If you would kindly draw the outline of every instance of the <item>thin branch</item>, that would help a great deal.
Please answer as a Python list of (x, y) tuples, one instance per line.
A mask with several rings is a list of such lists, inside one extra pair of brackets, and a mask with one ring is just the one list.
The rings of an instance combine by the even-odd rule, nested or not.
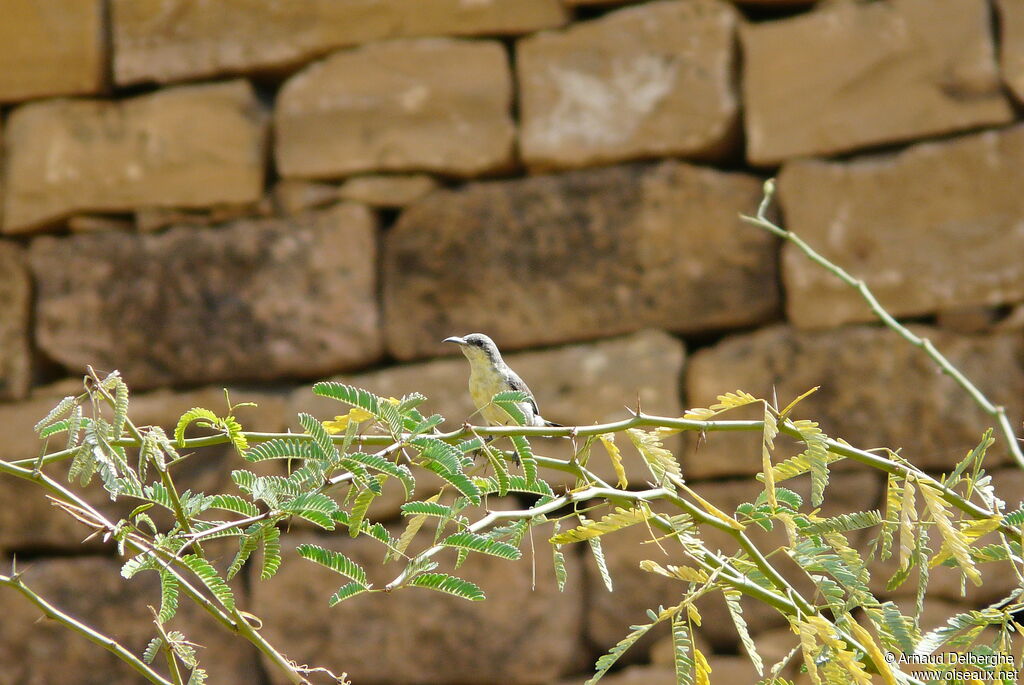
[(63, 612), (48, 602), (25, 584), (18, 573), (10, 575), (0, 575), (0, 586), (7, 586), (19, 592), (39, 608), (45, 615), (107, 650), (126, 663), (152, 683), (160, 685), (175, 685), (155, 671), (148, 665), (112, 638), (103, 634)]
[(769, 179), (764, 185), (764, 196), (754, 217), (739, 215), (743, 221), (759, 227), (793, 244), (811, 260), (856, 290), (866, 302), (874, 314), (888, 327), (913, 345), (924, 351), (940, 368), (947, 375), (965, 390), (982, 410), (996, 419), (1007, 443), (1009, 451), (1020, 467), (1024, 469), (1024, 455), (1003, 406), (994, 404), (926, 338), (917, 335), (898, 321), (885, 310), (863, 280), (856, 278), (841, 267), (830, 261), (815, 250), (798, 235), (775, 224), (766, 215), (775, 191), (774, 179)]

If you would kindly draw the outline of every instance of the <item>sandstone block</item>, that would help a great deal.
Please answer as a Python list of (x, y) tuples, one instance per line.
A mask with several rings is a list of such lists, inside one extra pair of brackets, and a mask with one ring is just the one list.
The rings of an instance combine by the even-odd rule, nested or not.
[(246, 81), (174, 88), (121, 101), (81, 100), (53, 100), (25, 104), (11, 113), (6, 131), (7, 163), (4, 231), (23, 232), (51, 223), (77, 211), (127, 212), (140, 207), (204, 207), (224, 203), (244, 203), (258, 200), (263, 185), (265, 121), (254, 93)]
[(339, 194), (342, 199), (385, 208), (396, 208), (403, 207), (421, 198), (439, 186), (431, 176), (423, 174), (387, 176), (382, 175), (357, 177), (348, 180), (339, 188)]
[[(156, 632), (148, 605), (159, 606), (160, 591), (157, 573), (143, 571), (129, 581), (120, 577), (120, 562), (100, 557), (37, 559), (19, 565), (29, 586), (63, 611), (111, 636), (136, 655), (140, 655)], [(133, 685), (140, 682), (140, 675), (104, 649), (53, 621), (41, 620), (42, 612), (17, 592), (5, 588), (0, 595), (0, 610), (5, 618), (0, 624), (0, 663), (4, 664), (3, 682), (21, 685), (45, 685), (56, 682), (72, 685)], [(205, 647), (197, 651), (202, 667), (207, 669), (210, 682), (229, 683), (258, 682), (261, 676), (255, 650), (249, 643), (215, 623), (205, 612), (183, 595), (179, 601), (179, 615), (168, 628), (183, 631), (188, 639)], [(166, 675), (166, 662), (161, 657), (153, 666)], [(235, 584), (236, 598), (245, 606), (244, 596)]]
[(737, 137), (739, 100), (734, 88), (735, 74), (734, 35), (738, 15), (732, 5), (714, 0), (656, 2), (615, 12), (599, 19), (579, 23), (559, 32), (545, 32), (520, 40), (517, 45), (517, 72), (522, 101), (522, 157), (528, 165), (538, 167), (576, 167), (644, 157), (674, 155), (714, 159), (728, 153)]
[[(1024, 215), (1024, 200), (1016, 181), (1024, 172), (1024, 126), (972, 135), (946, 142), (922, 143), (892, 155), (862, 158), (847, 162), (799, 161), (785, 165), (778, 185), (787, 226), (827, 257), (867, 283), (884, 307), (895, 316), (917, 316), (947, 309), (1005, 304), (1024, 299), (1024, 264), (1008, 256), (1024, 251), (1024, 232), (1017, 217)], [(859, 294), (787, 244), (783, 249), (782, 264), (789, 318), (800, 327), (821, 327), (875, 319)]]
[[(264, 620), (263, 635), (300, 663), (322, 663), (336, 672), (345, 671), (353, 681), (424, 683), (469, 682), (534, 683), (551, 681), (576, 663), (581, 647), (579, 629), (582, 605), (580, 569), (573, 555), (567, 555), (568, 580), (563, 593), (557, 592), (547, 543), (538, 540), (536, 588), (531, 591), (531, 568), (528, 559), (513, 562), (475, 554), (455, 573), (479, 585), (488, 596), (484, 602), (472, 602), (420, 588), (402, 588), (390, 594), (360, 595), (330, 609), (326, 600), (345, 582), (340, 576), (299, 558), (293, 550), (298, 543), (309, 542), (338, 550), (364, 566), (371, 581), (378, 587), (391, 581), (400, 570), (394, 565), (381, 566), (382, 546), (364, 537), (353, 541), (341, 536), (318, 537), (287, 535), (281, 540), (285, 559), (276, 578), (253, 584), (255, 613)], [(352, 631), (350, 619), (358, 616), (360, 629)], [(273, 682), (283, 682), (272, 673)]]
[(618, 334), (649, 327), (689, 333), (753, 324), (774, 318), (777, 310), (775, 239), (738, 221), (737, 213), (758, 203), (761, 184), (753, 177), (667, 162), (655, 166), (631, 165), (498, 182), (476, 183), (455, 191), (437, 191), (408, 207), (385, 237), (384, 270), (385, 325), (389, 349), (399, 360), (453, 352), (439, 340), (459, 332), (485, 331), (505, 350)]
[(323, 374), (367, 364), (380, 357), (381, 347), (375, 291), (375, 228), (372, 214), (360, 205), (340, 205), (327, 211), (288, 218), (241, 221), (216, 229), (175, 228), (156, 235), (91, 234), (61, 238), (43, 237), (31, 244), (30, 259), (38, 286), (37, 338), (40, 346), (54, 359), (77, 371), (89, 363), (104, 369), (119, 368), (132, 389), (171, 383), (207, 383), (217, 380), (262, 379)]
[(96, 93), (103, 89), (106, 53), (103, 41), (103, 4), (101, 0), (6, 0), (3, 9), (3, 20), (0, 24), (0, 102), (10, 102), (45, 96)]
[(996, 6), (998, 13), (1001, 32), (1000, 39), (1000, 65), (1003, 81), (1009, 88), (1017, 100), (1024, 100), (1024, 5), (1016, 0), (997, 0)]
[[(686, 398), (692, 406), (709, 406), (718, 394), (739, 389), (770, 399), (774, 390), (782, 406), (816, 385), (820, 389), (800, 403), (794, 411), (794, 417), (816, 420), (829, 437), (845, 439), (856, 447), (902, 449), (901, 454), (923, 469), (948, 470), (977, 444), (984, 430), (994, 421), (973, 404), (968, 395), (938, 369), (926, 355), (885, 328), (862, 326), (823, 332), (801, 332), (785, 327), (774, 327), (730, 338), (694, 354), (686, 375)], [(931, 339), (940, 351), (995, 402), (1007, 406), (1014, 426), (1024, 412), (1024, 373), (1019, 362), (1022, 349), (1020, 335), (964, 336), (922, 327), (916, 332)], [(760, 435), (709, 433), (706, 440), (684, 464), (684, 472), (691, 478), (754, 473), (761, 470)], [(999, 436), (988, 455), (989, 467), (1008, 458)], [(734, 418), (751, 418), (736, 412)]]
[(277, 165), (284, 177), (326, 178), (373, 171), (435, 171), (456, 176), (472, 176), (509, 167), (513, 160), (514, 125), (510, 116), (512, 89), (507, 57), (499, 42), (444, 39), (397, 40), (336, 53), (291, 77), (280, 90), (275, 113)]
[(206, 77), (223, 73), (287, 68), (337, 48), (383, 39), (430, 35), (485, 35), (526, 33), (563, 24), (568, 17), (559, 0), (492, 0), (469, 2), (462, 0), (352, 0), (290, 0), (284, 3), (273, 0), (238, 0), (213, 4), (197, 0), (113, 0), (114, 77), (119, 85), (148, 81), (165, 82)]
[(29, 341), (31, 297), (31, 285), (26, 264), (27, 260), (24, 251), (14, 243), (0, 241), (0, 400), (20, 399), (26, 395), (31, 381), (32, 369), (32, 359)]
[(759, 165), (772, 165), (793, 157), (830, 154), (1011, 121), (1014, 115), (1002, 90), (995, 62), (988, 4), (982, 0), (897, 0), (885, 3), (831, 2), (817, 11), (782, 20), (746, 25), (741, 31), (745, 68), (743, 90), (749, 161)]

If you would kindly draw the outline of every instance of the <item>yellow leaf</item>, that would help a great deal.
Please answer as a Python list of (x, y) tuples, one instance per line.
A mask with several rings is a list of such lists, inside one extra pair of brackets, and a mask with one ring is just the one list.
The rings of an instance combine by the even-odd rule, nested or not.
[(897, 685), (897, 681), (888, 664), (885, 655), (874, 640), (872, 635), (863, 627), (855, 621), (850, 621), (850, 628), (854, 636), (865, 648), (867, 652), (882, 678), (887, 685)]
[(779, 419), (785, 419), (796, 405), (804, 399), (818, 390), (820, 386), (816, 386), (802, 394), (795, 399), (786, 406), (779, 415)]
[(705, 657), (700, 650), (694, 647), (695, 683), (697, 685), (710, 685), (710, 675), (712, 671)]
[(684, 485), (682, 486), (684, 491), (697, 501), (706, 512), (729, 526), (731, 529), (742, 531), (746, 528), (742, 523), (729, 516), (699, 495), (692, 489)]
[(617, 477), (617, 485), (621, 488), (627, 487), (628, 482), (623, 465), (620, 451), (614, 441), (614, 433), (609, 433), (598, 436), (612, 463), (612, 465)]

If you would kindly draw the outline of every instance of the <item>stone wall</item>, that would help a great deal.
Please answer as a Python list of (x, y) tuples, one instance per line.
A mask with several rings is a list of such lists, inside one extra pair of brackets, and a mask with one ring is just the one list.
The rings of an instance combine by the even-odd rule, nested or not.
[[(267, 432), (294, 426), (295, 411), (330, 412), (307, 392), (310, 381), (334, 375), (388, 396), (419, 390), (455, 424), (470, 413), (465, 363), (438, 342), (449, 335), (480, 331), (492, 334), (534, 389), (547, 417), (568, 425), (620, 418), (638, 399), (648, 411), (675, 415), (737, 388), (786, 400), (818, 385), (799, 412), (862, 447), (890, 446), (929, 470), (948, 469), (990, 423), (953, 382), (874, 320), (858, 295), (790, 248), (736, 218), (757, 208), (763, 179), (778, 175), (781, 219), (825, 254), (868, 282), (891, 313), (911, 321), (1019, 422), (1024, 412), (1024, 137), (1024, 5), (1017, 0), (884, 0), (869, 3), (786, 0), (224, 0), (4, 0), (0, 27), (0, 456), (17, 459), (39, 453), (31, 427), (75, 382), (85, 365), (121, 370), (134, 392), (138, 422), (171, 425), (189, 406), (221, 407), (220, 387), (260, 406), (241, 419)], [(649, 608), (672, 602), (672, 588), (636, 568), (652, 551), (625, 536), (606, 542), (617, 591), (606, 593), (589, 557), (570, 555), (568, 589), (558, 594), (541, 553), (533, 591), (530, 563), (470, 563), (465, 570), (492, 598), (480, 606), (417, 592), (358, 598), (332, 611), (325, 604), (335, 582), (294, 563), (270, 584), (244, 577), (237, 588), (291, 658), (347, 671), (359, 683), (572, 683)], [(139, 651), (149, 635), (147, 578), (122, 586), (111, 552), (21, 484), (0, 478), (0, 556), (17, 555), (39, 590)], [(36, 619), (37, 611), (13, 593), (0, 593), (0, 685), (131, 683), (138, 679), (96, 647)], [(674, 444), (688, 478), (709, 499), (727, 510), (757, 492), (758, 437), (723, 435)], [(186, 611), (215, 683), (276, 683), (253, 654)], [(754, 682), (720, 603), (708, 602), (703, 636), (717, 682)], [(882, 482), (861, 468), (838, 469), (826, 505), (836, 512), (878, 506)], [(605, 682), (672, 683), (671, 659), (662, 636), (629, 653), (637, 665)], [(751, 606), (747, 619), (767, 658), (796, 644), (775, 615)], [(933, 625), (956, 607), (991, 599), (1002, 586), (960, 599), (956, 580), (936, 574)], [(229, 454), (191, 465), (183, 477), (196, 489), (228, 488)], [(1005, 500), (1024, 496), (1024, 477), (997, 448), (990, 464)], [(371, 551), (337, 536), (319, 540), (361, 560)], [(286, 550), (316, 534), (298, 527), (284, 536)], [(373, 515), (395, 523), (398, 504), (382, 501)]]

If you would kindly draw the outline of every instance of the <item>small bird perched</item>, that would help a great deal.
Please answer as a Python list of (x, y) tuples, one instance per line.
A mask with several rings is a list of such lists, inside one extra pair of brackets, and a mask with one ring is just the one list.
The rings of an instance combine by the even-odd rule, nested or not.
[(492, 425), (505, 425), (514, 424), (512, 418), (502, 409), (492, 403), (493, 396), (499, 392), (518, 391), (525, 393), (529, 399), (517, 404), (526, 419), (526, 426), (560, 426), (558, 424), (545, 420), (540, 414), (536, 401), (528, 386), (504, 361), (495, 343), (486, 334), (474, 333), (461, 337), (453, 336), (442, 341), (458, 344), (469, 361), (471, 369), (469, 384), (470, 394), (475, 405), (485, 420)]

